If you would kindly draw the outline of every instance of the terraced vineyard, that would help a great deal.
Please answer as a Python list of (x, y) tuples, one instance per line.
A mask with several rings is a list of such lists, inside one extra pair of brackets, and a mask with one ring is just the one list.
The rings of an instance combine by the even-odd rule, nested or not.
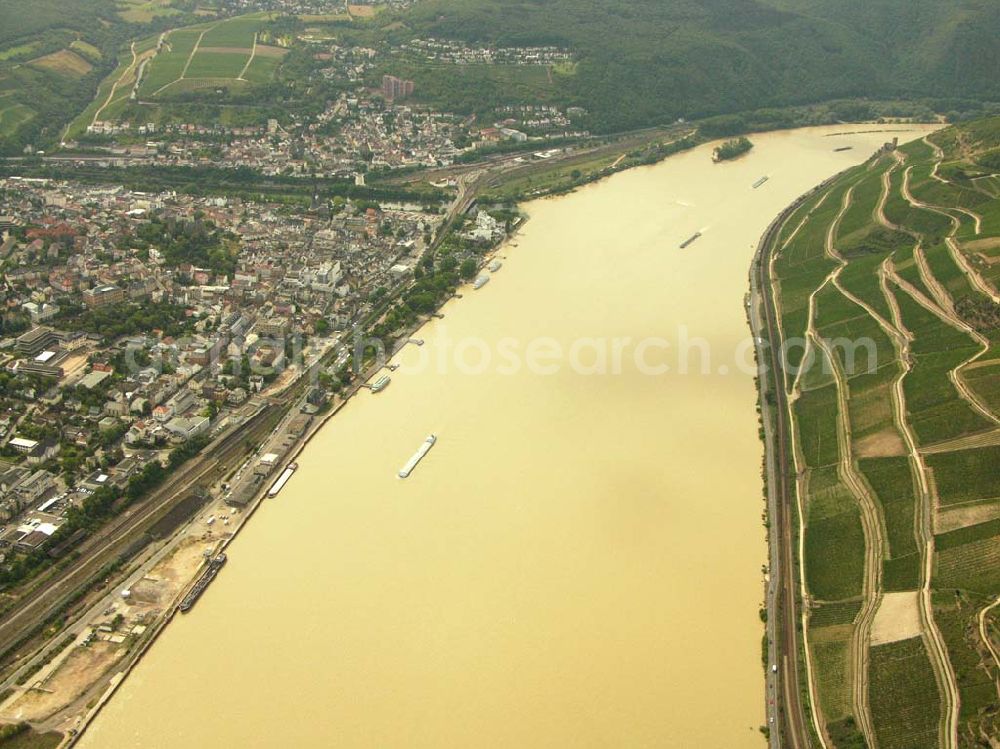
[(239, 91), (270, 80), (287, 50), (263, 43), (259, 32), (266, 21), (265, 14), (247, 15), (173, 30), (166, 34), (162, 44), (150, 61), (138, 89), (138, 97), (142, 100), (164, 101), (199, 90), (224, 88)]
[[(237, 98), (254, 95), (258, 88), (273, 81), (288, 49), (275, 44), (266, 27), (271, 17), (263, 12), (169, 29), (134, 41), (121, 50), (117, 67), (103, 79), (93, 100), (67, 125), (62, 134), (63, 141), (79, 137), (92, 126), (128, 122), (161, 124), (181, 120), (190, 115), (189, 105), (194, 101), (211, 101), (215, 108), (225, 101), (239, 104), (227, 110), (213, 109), (213, 117), (221, 124), (232, 124), (229, 117), (239, 110), (253, 119), (254, 102)], [(7, 116), (0, 100), (0, 127)]]
[(863, 165), (845, 172), (791, 213), (780, 230), (771, 261), (772, 286), (787, 355), (786, 380), (797, 481), (804, 601), (803, 614), (814, 728), (822, 747), (904, 749), (979, 747), (1000, 734), (1000, 612), (1000, 270), (1000, 118), (939, 131), (920, 141), (882, 150)]

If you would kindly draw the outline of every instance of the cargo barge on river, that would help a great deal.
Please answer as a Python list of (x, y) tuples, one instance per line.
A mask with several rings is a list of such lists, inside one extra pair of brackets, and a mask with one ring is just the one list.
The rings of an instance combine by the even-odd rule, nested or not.
[(297, 468), (297, 463), (290, 463), (271, 487), (268, 491), (267, 495), (270, 499), (274, 497), (280, 492)]
[(680, 244), (680, 249), (685, 249), (693, 243), (702, 236), (702, 232), (699, 231)]
[(435, 435), (431, 433), (421, 445), (416, 452), (407, 462), (397, 475), (401, 478), (406, 478), (410, 475), (417, 465), (435, 444), (437, 439)]
[(178, 606), (178, 610), (183, 613), (188, 612), (198, 600), (210, 583), (214, 580), (221, 568), (225, 565), (227, 558), (225, 553), (220, 553), (210, 560), (208, 567), (184, 597)]

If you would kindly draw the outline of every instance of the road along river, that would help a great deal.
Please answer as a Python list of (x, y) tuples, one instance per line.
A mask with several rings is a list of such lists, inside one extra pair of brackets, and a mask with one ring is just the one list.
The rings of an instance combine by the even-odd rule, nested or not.
[[(230, 561), (190, 614), (175, 619), (78, 743), (87, 748), (182, 747), (762, 747), (761, 565), (766, 559), (758, 427), (744, 298), (753, 246), (773, 216), (811, 185), (869, 156), (891, 133), (836, 134), (828, 128), (754, 136), (755, 149), (736, 161), (713, 165), (707, 145), (558, 198), (526, 205), (531, 218), (488, 285), (446, 305), (445, 316), (417, 333), (426, 345), (405, 347), (385, 392), (359, 394), (312, 441), (287, 487), (259, 511), (230, 549)], [(430, 432), (438, 441), (406, 480), (396, 474)], [(701, 236), (683, 250), (679, 245), (700, 230)]]

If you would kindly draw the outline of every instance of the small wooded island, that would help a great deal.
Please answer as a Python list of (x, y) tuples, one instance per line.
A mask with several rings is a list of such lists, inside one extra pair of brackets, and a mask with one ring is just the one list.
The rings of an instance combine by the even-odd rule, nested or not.
[(720, 146), (715, 149), (713, 153), (713, 161), (718, 162), (729, 160), (739, 157), (753, 148), (752, 142), (744, 136), (726, 141)]

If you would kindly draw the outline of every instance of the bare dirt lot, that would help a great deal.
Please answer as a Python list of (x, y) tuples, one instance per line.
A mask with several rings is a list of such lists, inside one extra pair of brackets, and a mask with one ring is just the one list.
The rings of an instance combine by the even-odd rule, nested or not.
[(41, 721), (63, 708), (85, 692), (92, 684), (95, 674), (105, 674), (124, 654), (124, 649), (110, 642), (96, 641), (86, 646), (70, 645), (72, 651), (44, 682), (29, 681), (28, 688), (6, 703), (0, 711), (0, 719)]
[(80, 352), (82, 353), (73, 354), (66, 358), (62, 364), (66, 384), (75, 384), (75, 381), (81, 379), (85, 373), (89, 352)]
[(272, 46), (257, 44), (255, 55), (263, 57), (283, 57), (288, 51), (286, 48)]
[(377, 10), (374, 6), (364, 5), (348, 5), (348, 11), (352, 16), (359, 17), (372, 17), (376, 14)]
[(883, 597), (879, 608), (873, 621), (871, 635), (871, 643), (875, 645), (895, 642), (911, 638), (921, 634), (921, 625), (918, 606), (917, 591), (887, 592)]
[(859, 458), (891, 457), (901, 456), (906, 454), (905, 444), (896, 431), (889, 429), (860, 439), (855, 445), (855, 451)]
[(102, 614), (89, 621), (88, 629), (30, 678), (0, 706), (0, 720), (17, 721), (49, 722), (62, 728), (67, 716), (64, 711), (75, 710), (94, 695), (89, 693), (115, 670), (123, 667), (123, 661), (135, 644), (134, 636), (141, 634), (160, 616), (166, 613), (203, 565), (205, 552), (214, 549), (220, 537), (206, 530), (203, 525), (195, 525), (174, 550), (152, 567), (143, 578), (134, 584), (128, 598), (116, 598)]
[(75, 78), (82, 77), (91, 71), (93, 66), (83, 58), (70, 50), (64, 49), (35, 59), (29, 62), (28, 65), (50, 71), (60, 75)]

